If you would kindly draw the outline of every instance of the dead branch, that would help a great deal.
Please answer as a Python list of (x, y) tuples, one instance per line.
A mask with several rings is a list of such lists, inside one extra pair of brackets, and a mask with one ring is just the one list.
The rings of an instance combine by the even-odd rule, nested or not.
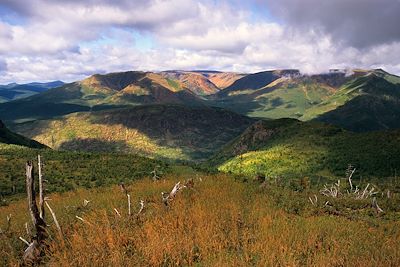
[(124, 183), (122, 181), (120, 184), (120, 188), (122, 192), (126, 195), (128, 194), (128, 190), (126, 188)]
[(119, 211), (115, 208), (114, 209), (115, 213), (120, 217), (121, 217), (121, 215)]
[(29, 247), (30, 245), (30, 243), (25, 239), (20, 236), (19, 239), (23, 242)]
[(316, 195), (314, 193), (314, 198), (313, 200), (310, 196), (309, 199), (310, 201), (313, 206), (317, 206), (318, 199)]
[(86, 207), (91, 201), (84, 199), (83, 203), (83, 207)]
[(128, 206), (128, 215), (131, 216), (131, 199), (130, 194), (127, 194)]
[(383, 210), (383, 209), (380, 208), (377, 202), (376, 197), (374, 197), (372, 201), (372, 205), (374, 209), (375, 209), (378, 214), (384, 211)]
[(137, 214), (138, 217), (142, 212), (144, 209), (145, 205), (143, 204), (145, 203), (142, 199), (140, 202), (140, 208)]
[(181, 181), (177, 182), (169, 194), (165, 192), (162, 192), (162, 200), (165, 205), (168, 206), (170, 201), (172, 201), (175, 197), (177, 193), (177, 192), (186, 187), (185, 185), (181, 185)]
[(46, 200), (45, 203), (51, 214), (55, 224), (59, 233), (61, 238), (63, 238), (63, 234), (60, 226), (56, 216), (54, 212)]
[(26, 222), (25, 225), (25, 229), (28, 236), (32, 235), (31, 234), (29, 229), (28, 222)]
[(350, 184), (351, 192), (353, 190), (352, 177), (355, 171), (356, 171), (355, 167), (350, 174), (348, 178), (349, 184)]

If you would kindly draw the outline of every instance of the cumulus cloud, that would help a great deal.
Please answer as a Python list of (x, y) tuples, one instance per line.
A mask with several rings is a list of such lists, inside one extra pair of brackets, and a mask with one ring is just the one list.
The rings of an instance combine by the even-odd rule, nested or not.
[[(334, 68), (360, 67), (365, 68), (382, 67), (395, 73), (400, 73), (400, 56), (399, 29), (395, 26), (400, 25), (399, 17), (393, 15), (399, 13), (397, 0), (341, 0), (335, 1), (297, 0), (255, 0), (244, 3), (237, 0), (216, 1), (212, 0), (90, 0), (86, 1), (74, 0), (0, 0), (0, 8), (14, 14), (12, 22), (0, 12), (0, 57), (4, 63), (0, 83), (54, 80), (74, 81), (95, 73), (130, 70), (213, 69), (230, 71), (251, 72), (279, 68), (298, 68), (305, 72), (319, 72)], [(267, 9), (271, 15), (262, 15)]]
[(281, 18), (291, 26), (302, 30), (309, 28), (314, 28), (332, 36), (336, 40), (357, 48), (363, 48), (400, 41), (400, 0), (338, 0), (332, 1), (310, 0), (281, 0), (279, 1), (267, 0), (265, 2), (270, 7), (273, 14)]

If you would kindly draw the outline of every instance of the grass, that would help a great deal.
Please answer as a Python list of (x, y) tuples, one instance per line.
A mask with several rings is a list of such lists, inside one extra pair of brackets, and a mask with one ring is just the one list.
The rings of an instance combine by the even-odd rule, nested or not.
[[(264, 190), (252, 183), (244, 183), (229, 176), (223, 175), (208, 176), (191, 173), (195, 180), (194, 188), (181, 190), (168, 209), (161, 202), (160, 191), (169, 191), (175, 182), (190, 177), (189, 171), (185, 176), (173, 175), (159, 182), (143, 179), (132, 182), (128, 188), (132, 197), (133, 206), (137, 211), (139, 199), (146, 200), (146, 207), (144, 213), (137, 217), (127, 217), (127, 208), (126, 197), (116, 186), (89, 190), (79, 190), (67, 193), (50, 195), (50, 203), (57, 215), (64, 233), (65, 239), (60, 241), (51, 218), (46, 217), (50, 232), (49, 247), (44, 262), (50, 266), (398, 266), (400, 262), (400, 220), (379, 218), (367, 206), (362, 209), (371, 211), (367, 216), (368, 220), (350, 219), (343, 216), (333, 216), (319, 207), (313, 207), (307, 200), (305, 193), (269, 185)], [(5, 229), (5, 215), (12, 214), (11, 228), (0, 240), (0, 258), (3, 265), (15, 266), (19, 264), (25, 245), (18, 239), (18, 235), (27, 238), (24, 225), (29, 219), (24, 200), (0, 208), (1, 219), (0, 228)], [(296, 202), (300, 203), (302, 212), (292, 212)], [(91, 201), (87, 207), (82, 206), (84, 198)], [(121, 213), (121, 218), (113, 211), (114, 207)], [(78, 221), (75, 216), (81, 216), (86, 222)], [(388, 206), (381, 204), (385, 211)]]

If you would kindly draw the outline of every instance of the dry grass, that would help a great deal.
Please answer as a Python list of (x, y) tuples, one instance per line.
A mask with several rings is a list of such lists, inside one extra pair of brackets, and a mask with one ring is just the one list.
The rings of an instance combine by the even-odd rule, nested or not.
[[(168, 209), (161, 203), (161, 191), (169, 191), (177, 180), (184, 178), (172, 177), (156, 183), (146, 180), (136, 181), (128, 187), (131, 192), (134, 212), (139, 209), (139, 200), (143, 198), (146, 202), (144, 213), (139, 216), (128, 217), (126, 196), (117, 187), (94, 190), (85, 190), (52, 196), (51, 204), (57, 215), (66, 237), (65, 241), (59, 241), (51, 217), (47, 215), (47, 223), (51, 224), (52, 235), (46, 261), (49, 266), (400, 266), (400, 222), (382, 222), (374, 226), (358, 221), (352, 221), (339, 217), (328, 216), (302, 217), (288, 214), (272, 206), (270, 197), (254, 186), (233, 181), (229, 176), (203, 176), (203, 182), (196, 180), (194, 189), (185, 189), (179, 193)], [(23, 225), (28, 219), (24, 200), (0, 208), (1, 228), (4, 229), (6, 214), (13, 214), (13, 222), (10, 232), (0, 239), (0, 264), (17, 266), (25, 245), (18, 240), (18, 236), (27, 236)], [(82, 203), (84, 199), (92, 200), (87, 207), (83, 207)], [(76, 220), (75, 215), (82, 217), (86, 222)], [(121, 213), (121, 218), (113, 211), (114, 207)]]

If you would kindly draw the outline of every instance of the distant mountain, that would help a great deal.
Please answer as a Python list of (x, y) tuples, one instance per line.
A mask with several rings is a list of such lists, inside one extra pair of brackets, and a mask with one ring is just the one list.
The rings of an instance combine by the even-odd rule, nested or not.
[(20, 124), (14, 127), (16, 131), (56, 149), (88, 151), (99, 151), (137, 153), (162, 158), (184, 160), (200, 160), (205, 159), (214, 153), (218, 149), (237, 136), (255, 120), (219, 108), (201, 107), (187, 107), (179, 105), (146, 105), (135, 107), (94, 112), (80, 112), (55, 119), (43, 120)]
[(250, 117), (271, 119), (294, 118), (304, 121), (317, 120), (330, 123), (354, 131), (364, 131), (399, 128), (399, 95), (400, 77), (388, 73), (381, 70), (332, 70), (326, 73), (310, 75), (301, 74), (297, 69), (267, 71), (251, 74), (243, 74), (212, 71), (179, 71), (147, 72), (133, 71), (93, 75), (83, 80), (53, 88), (32, 96), (0, 104), (1, 118), (8, 123), (18, 123), (40, 119), (49, 119), (76, 112), (103, 110), (140, 105), (173, 104), (192, 107), (197, 106), (212, 106), (224, 108)]
[(387, 129), (393, 129), (400, 128), (400, 78), (381, 71), (375, 71), (348, 83), (332, 96), (330, 100), (320, 104), (316, 109), (320, 108), (324, 109), (328, 103), (334, 100), (338, 102), (343, 102), (343, 105), (322, 114), (315, 119), (318, 120), (340, 126), (346, 129), (359, 132)]
[(112, 73), (104, 75), (97, 74), (83, 80), (58, 87), (30, 97), (6, 103), (0, 104), (0, 113), (3, 119), (16, 123), (40, 119), (52, 118), (58, 116), (81, 111), (100, 110), (130, 106), (153, 104), (167, 104), (202, 105), (203, 101), (200, 97), (189, 91), (175, 87), (174, 84), (160, 74), (148, 72), (141, 72), (129, 71), (131, 72)]
[(22, 98), (30, 96), (38, 93), (43, 92), (49, 89), (61, 86), (64, 84), (62, 81), (54, 81), (52, 82), (43, 83), (33, 82), (35, 83), (21, 84), (13, 83), (6, 85), (0, 85), (0, 103)]
[(226, 145), (211, 158), (210, 163), (216, 166), (222, 171), (250, 175), (263, 174), (270, 178), (278, 177), (287, 178), (294, 178), (311, 177), (326, 179), (330, 177), (344, 177), (346, 168), (350, 164), (357, 168), (357, 174), (353, 179), (359, 179), (360, 175), (379, 178), (393, 176), (400, 163), (400, 156), (398, 152), (400, 148), (400, 130), (362, 133), (353, 133), (331, 125), (315, 121), (307, 122), (302, 122), (295, 119), (280, 119), (269, 121), (259, 121), (249, 127), (238, 137)]
[(214, 105), (222, 107), (253, 117), (274, 119), (283, 118), (296, 118), (304, 121), (314, 119), (330, 123), (355, 131), (364, 131), (400, 128), (400, 99), (399, 95), (400, 77), (379, 70), (359, 70), (345, 71), (337, 70), (322, 74), (312, 75), (303, 75), (294, 70), (262, 72), (248, 75), (238, 80), (225, 89), (210, 97)]
[(36, 141), (32, 140), (18, 134), (16, 134), (7, 129), (3, 122), (0, 119), (0, 143), (8, 144), (12, 144), (24, 146), (34, 148), (45, 148), (45, 146)]

